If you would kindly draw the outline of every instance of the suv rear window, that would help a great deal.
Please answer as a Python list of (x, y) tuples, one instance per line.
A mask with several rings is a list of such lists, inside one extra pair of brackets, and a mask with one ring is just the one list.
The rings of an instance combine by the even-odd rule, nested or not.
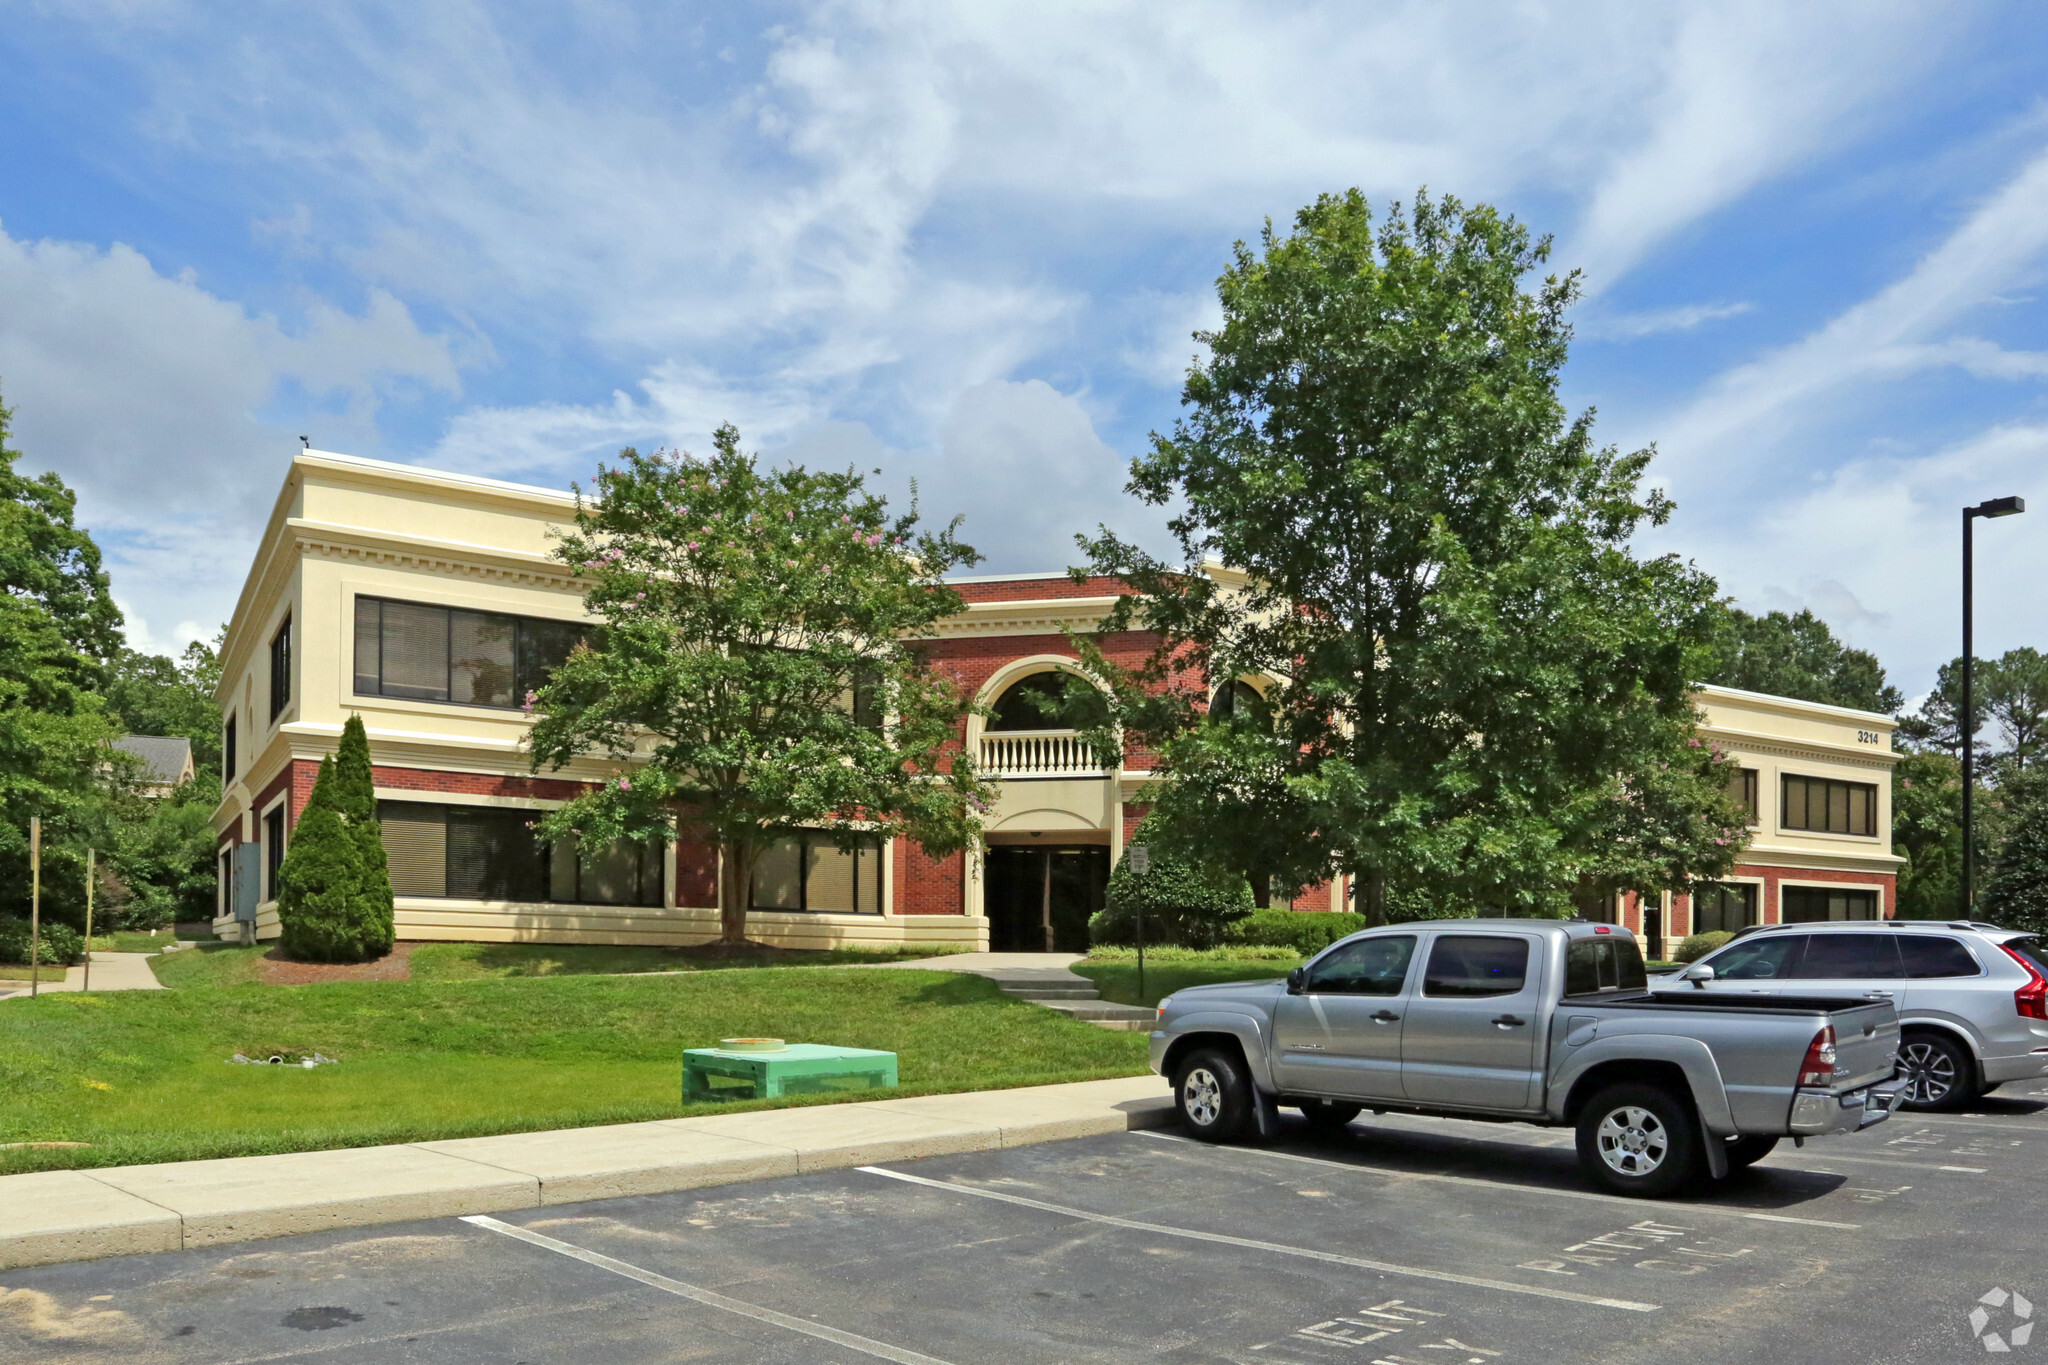
[(2022, 955), (2036, 966), (2044, 975), (2048, 975), (2048, 950), (2037, 937), (2030, 936), (2006, 941), (2000, 945), (2003, 949)]
[(1526, 981), (1529, 940), (1511, 937), (1468, 935), (1448, 935), (1437, 937), (1432, 947), (1426, 972), (1424, 994), (1439, 997), (1481, 997), (1516, 994), (1523, 989)]
[(1908, 979), (1924, 979), (1972, 977), (1982, 974), (1980, 965), (1962, 942), (1949, 937), (1918, 934), (1898, 935), (1898, 944)]
[(1582, 938), (1573, 940), (1567, 950), (1565, 995), (1580, 995), (1615, 989), (1642, 990), (1647, 988), (1646, 972), (1638, 946), (1632, 937), (1618, 938)]
[(1871, 932), (1814, 933), (1808, 937), (1806, 953), (1789, 975), (1794, 979), (1817, 980), (1894, 979), (1904, 975), (1895, 934)]

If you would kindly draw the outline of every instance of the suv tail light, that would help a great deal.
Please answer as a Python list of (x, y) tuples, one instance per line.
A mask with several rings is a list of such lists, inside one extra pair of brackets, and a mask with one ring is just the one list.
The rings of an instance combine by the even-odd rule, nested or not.
[(1810, 1044), (1801, 1065), (1798, 1083), (1801, 1087), (1828, 1087), (1833, 1085), (1836, 1065), (1836, 1035), (1831, 1024), (1818, 1032)]
[(2048, 977), (2025, 955), (2008, 946), (2001, 945), (2002, 950), (2027, 972), (2030, 981), (2014, 992), (2016, 1012), (2020, 1017), (2048, 1021)]

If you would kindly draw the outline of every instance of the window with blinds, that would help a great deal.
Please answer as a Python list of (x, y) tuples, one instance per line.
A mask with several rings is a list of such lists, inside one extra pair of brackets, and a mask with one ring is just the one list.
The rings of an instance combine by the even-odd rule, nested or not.
[(574, 840), (543, 841), (531, 827), (542, 812), (524, 808), (474, 807), (420, 802), (380, 801), (379, 816), (394, 895), (492, 901), (660, 907), (664, 902), (664, 845), (625, 843), (585, 846)]
[(1798, 886), (1783, 886), (1781, 890), (1781, 920), (1786, 923), (1858, 920), (1874, 920), (1880, 917), (1878, 892), (1868, 889)]
[(587, 637), (589, 628), (579, 623), (475, 611), (369, 597), (356, 598), (354, 641), (354, 690), (356, 694), (510, 709), (522, 706), (527, 692), (543, 687), (554, 669)]
[(1781, 825), (1784, 829), (1875, 837), (1877, 832), (1878, 789), (1873, 785), (1817, 778), (1785, 775), (1782, 787)]
[(1758, 822), (1759, 771), (1753, 768), (1740, 768), (1730, 775), (1727, 786), (1728, 795), (1746, 811), (1748, 824), (1754, 827)]
[(751, 900), (753, 909), (825, 913), (880, 914), (882, 909), (882, 847), (879, 838), (863, 838), (853, 848), (841, 849), (829, 837), (817, 831), (793, 831), (768, 846), (757, 861)]

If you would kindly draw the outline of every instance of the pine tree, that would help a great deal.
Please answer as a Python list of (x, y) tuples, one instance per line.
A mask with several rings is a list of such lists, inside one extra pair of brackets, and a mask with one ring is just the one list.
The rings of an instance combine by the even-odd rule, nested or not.
[(337, 755), (322, 759), (319, 775), (278, 875), (278, 901), (283, 947), (290, 956), (313, 961), (364, 961), (389, 953), (395, 938), (392, 894), (375, 802), (366, 733), (359, 718), (352, 716), (345, 726)]
[(2009, 928), (2037, 933), (2048, 932), (2048, 794), (2035, 784), (2017, 784), (2033, 789), (2014, 792), (2006, 837), (1999, 850), (1980, 903), (1983, 917)]

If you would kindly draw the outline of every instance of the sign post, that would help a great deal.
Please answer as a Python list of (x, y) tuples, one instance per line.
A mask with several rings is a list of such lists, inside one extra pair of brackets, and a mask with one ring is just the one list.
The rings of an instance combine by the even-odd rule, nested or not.
[[(1142, 1001), (1145, 994), (1144, 933), (1144, 892), (1140, 890), (1136, 899), (1136, 936), (1138, 983), (1138, 992)], [(1126, 857), (1134, 875), (1143, 878), (1149, 871), (1149, 847), (1144, 844), (1133, 844), (1128, 847)]]
[(85, 947), (84, 974), (81, 989), (87, 992), (90, 988), (90, 966), (92, 954), (91, 945), (94, 892), (95, 851), (88, 847), (86, 863)]
[(30, 857), (32, 884), (31, 905), (31, 943), (29, 959), (32, 998), (38, 994), (39, 980), (39, 955), (40, 855), (40, 818), (33, 815), (30, 819)]

